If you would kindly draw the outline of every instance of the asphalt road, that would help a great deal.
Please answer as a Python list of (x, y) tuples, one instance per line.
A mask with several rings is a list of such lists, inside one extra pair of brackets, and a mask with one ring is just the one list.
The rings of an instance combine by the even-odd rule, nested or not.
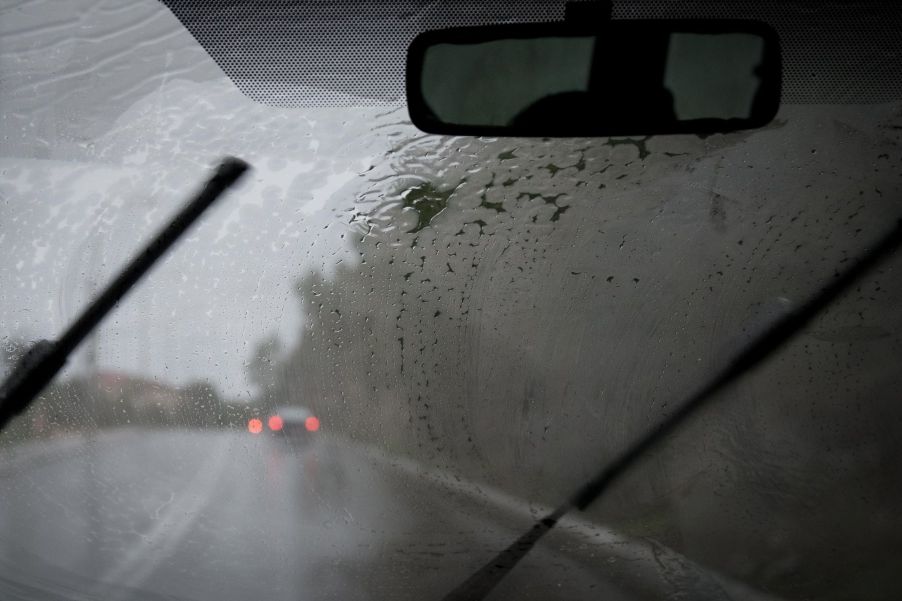
[[(121, 430), (95, 436), (63, 439), (29, 446), (0, 460), (0, 598), (7, 599), (406, 599), (440, 599), (531, 525), (530, 508), (496, 491), (420, 469), (410, 461), (388, 459), (377, 451), (322, 437), (307, 447), (286, 440), (235, 432)], [(698, 598), (745, 598), (744, 592), (654, 544), (621, 539), (606, 530), (566, 519), (492, 592), (491, 599), (638, 599), (690, 591)]]

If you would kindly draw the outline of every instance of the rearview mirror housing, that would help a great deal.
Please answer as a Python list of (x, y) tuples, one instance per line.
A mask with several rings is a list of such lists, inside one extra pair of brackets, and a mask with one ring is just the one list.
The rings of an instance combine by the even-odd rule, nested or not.
[(453, 28), (423, 32), (409, 46), (407, 64), (407, 99), (411, 121), (421, 130), (434, 134), (537, 137), (690, 134), (703, 135), (762, 127), (771, 121), (779, 108), (781, 77), (779, 40), (774, 30), (762, 22), (741, 20), (615, 20), (590, 28), (569, 22)]

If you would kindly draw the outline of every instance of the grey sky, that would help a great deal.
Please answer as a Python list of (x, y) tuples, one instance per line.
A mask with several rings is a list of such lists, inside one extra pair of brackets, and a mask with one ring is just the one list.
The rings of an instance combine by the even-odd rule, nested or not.
[[(59, 10), (72, 10), (67, 27), (52, 27), (45, 11), (7, 11), (0, 66), (3, 75), (0, 162), (0, 239), (6, 260), (0, 266), (0, 336), (54, 337), (86, 302), (93, 282), (104, 282), (181, 205), (222, 155), (233, 154), (251, 162), (255, 170), (240, 187), (226, 197), (101, 327), (98, 345), (101, 368), (148, 373), (176, 383), (199, 377), (211, 378), (228, 396), (245, 395), (247, 388), (243, 367), (256, 341), (275, 331), (290, 344), (301, 326), (299, 306), (292, 292), (296, 279), (310, 268), (329, 270), (338, 260), (352, 261), (334, 211), (353, 207), (353, 191), (373, 161), (393, 140), (365, 135), (380, 119), (389, 124), (402, 120), (391, 107), (360, 109), (277, 109), (257, 104), (241, 94), (161, 3), (149, 1), (131, 4), (67, 2)], [(398, 135), (413, 135), (413, 129), (397, 124)]]

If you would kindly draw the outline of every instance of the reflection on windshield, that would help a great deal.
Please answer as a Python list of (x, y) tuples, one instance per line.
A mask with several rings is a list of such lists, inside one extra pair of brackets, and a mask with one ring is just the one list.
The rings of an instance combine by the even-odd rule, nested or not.
[[(6, 260), (0, 266), (0, 325), (5, 369), (36, 338), (53, 338), (194, 187), (197, 173), (224, 153), (246, 157), (256, 171), (122, 304), (29, 412), (0, 437), (4, 504), (0, 510), (0, 596), (235, 598), (440, 598), (521, 533), (546, 506), (554, 505), (768, 323), (799, 302), (882, 231), (898, 192), (898, 106), (788, 106), (766, 131), (725, 136), (543, 140), (425, 137), (409, 125), (403, 106), (273, 109), (243, 97), (166, 10), (149, 1), (128, 9), (87, 11), (114, 76), (100, 83), (77, 75), (83, 52), (101, 52), (66, 27), (26, 27), (3, 48), (4, 106), (0, 219)], [(882, 598), (897, 588), (900, 490), (895, 437), (899, 284), (889, 268), (843, 300), (788, 349), (652, 455), (599, 506), (568, 521), (495, 591), (497, 598), (659, 598), (680, 593), (696, 598), (754, 598), (760, 589), (788, 598)], [(269, 419), (287, 406), (308, 409), (320, 426), (305, 439), (269, 427)], [(122, 26), (126, 19), (147, 35), (139, 51)], [(30, 76), (48, 104), (18, 93)], [(147, 86), (131, 79), (136, 62), (144, 66)]]

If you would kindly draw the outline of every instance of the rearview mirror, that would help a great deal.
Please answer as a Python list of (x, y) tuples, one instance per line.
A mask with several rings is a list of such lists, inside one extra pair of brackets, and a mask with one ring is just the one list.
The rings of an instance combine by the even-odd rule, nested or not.
[(571, 23), (559, 23), (456, 28), (424, 32), (410, 44), (407, 67), (407, 98), (411, 120), (420, 130), (436, 134), (543, 137), (674, 134), (679, 133), (708, 134), (760, 127), (772, 120), (780, 104), (780, 47), (774, 30), (756, 21), (710, 20), (614, 21), (590, 30)]

